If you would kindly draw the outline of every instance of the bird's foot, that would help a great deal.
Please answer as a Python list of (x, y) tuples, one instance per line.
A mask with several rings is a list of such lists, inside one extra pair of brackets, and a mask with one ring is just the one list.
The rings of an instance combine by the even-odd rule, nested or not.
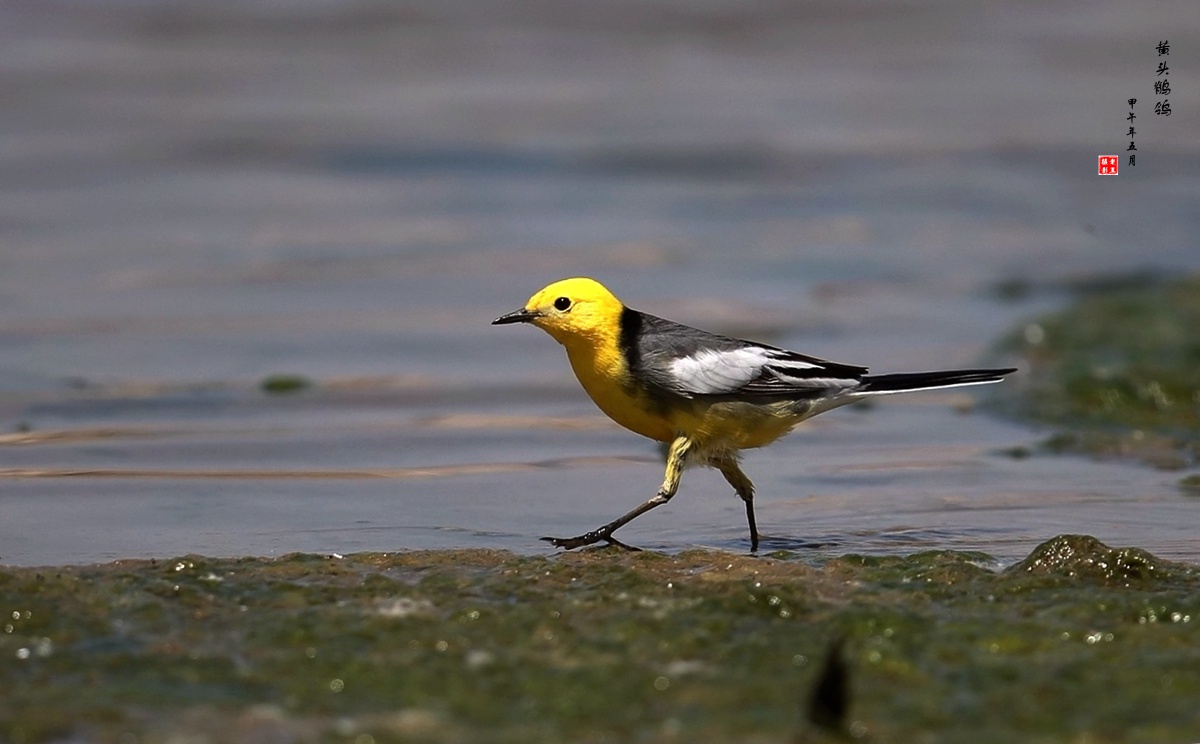
[(640, 551), (640, 549), (626, 544), (612, 537), (611, 531), (602, 528), (575, 537), (567, 538), (543, 537), (539, 539), (548, 542), (557, 547), (569, 550), (582, 547), (603, 541), (630, 551)]

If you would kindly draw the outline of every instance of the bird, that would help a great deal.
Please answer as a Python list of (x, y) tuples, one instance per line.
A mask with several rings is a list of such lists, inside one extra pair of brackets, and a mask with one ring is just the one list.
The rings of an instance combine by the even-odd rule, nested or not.
[(523, 307), (496, 318), (491, 325), (526, 323), (539, 327), (563, 346), (578, 382), (603, 413), (624, 428), (668, 446), (663, 483), (652, 497), (613, 521), (573, 538), (540, 538), (566, 551), (601, 542), (629, 548), (612, 534), (642, 514), (669, 502), (676, 495), (685, 465), (704, 465), (717, 469), (744, 503), (752, 552), (757, 552), (760, 540), (754, 509), (754, 486), (740, 466), (741, 451), (766, 446), (792, 431), (797, 424), (819, 414), (871, 396), (999, 382), (1016, 368), (973, 369), (870, 375), (867, 367), (829, 361), (771, 345), (719, 335), (629, 308), (599, 281), (584, 276), (557, 280), (535, 293)]

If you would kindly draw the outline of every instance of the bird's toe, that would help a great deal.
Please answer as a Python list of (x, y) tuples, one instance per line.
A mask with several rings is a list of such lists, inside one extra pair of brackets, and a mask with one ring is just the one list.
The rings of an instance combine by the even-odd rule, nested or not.
[(568, 538), (544, 537), (539, 538), (543, 541), (548, 542), (557, 547), (569, 550), (585, 546), (596, 541), (587, 539), (587, 535)]

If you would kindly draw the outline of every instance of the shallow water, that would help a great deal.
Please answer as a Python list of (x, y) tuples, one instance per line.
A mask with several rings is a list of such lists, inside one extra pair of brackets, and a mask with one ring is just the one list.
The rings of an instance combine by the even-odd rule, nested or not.
[[(615, 2), (573, 10), (490, 3), (341, 4), (179, 3), (43, 3), (0, 7), (0, 85), (20, 104), (0, 111), (0, 435), (0, 562), (33, 566), (181, 553), (231, 555), (481, 546), (547, 552), (538, 536), (576, 534), (610, 519), (650, 495), (662, 476), (657, 449), (605, 422), (575, 386), (559, 347), (534, 329), (488, 326), (549, 280), (580, 273), (600, 277), (636, 308), (887, 372), (978, 364), (1002, 331), (1063, 298), (1052, 289), (1004, 300), (995, 286), (1018, 280), (1043, 289), (1111, 273), (1180, 271), (1200, 267), (1195, 103), (1200, 86), (1177, 84), (1177, 117), (1144, 117), (1139, 166), (1111, 179), (1094, 176), (1095, 156), (1123, 147), (1125, 99), (1152, 84), (1155, 42), (1166, 35), (1179, 50), (1200, 48), (1200, 22), (1187, 2), (1116, 6), (1098, 16), (1073, 3), (1035, 10), (1004, 3), (979, 8), (937, 3), (909, 11), (661, 5), (655, 13)], [(785, 441), (747, 457), (767, 546), (878, 554), (932, 547), (983, 550), (1009, 562), (1051, 535), (1079, 531), (1175, 559), (1200, 560), (1199, 501), (1176, 489), (1178, 474), (1077, 458), (1011, 458), (1002, 451), (1033, 444), (1049, 432), (961, 409), (972, 397), (948, 393), (900, 398), (819, 418)], [(741, 506), (714, 473), (693, 471), (675, 501), (623, 530), (622, 539), (646, 548), (747, 548)], [(317, 385), (295, 395), (266, 396), (257, 383), (273, 373), (303, 374)]]

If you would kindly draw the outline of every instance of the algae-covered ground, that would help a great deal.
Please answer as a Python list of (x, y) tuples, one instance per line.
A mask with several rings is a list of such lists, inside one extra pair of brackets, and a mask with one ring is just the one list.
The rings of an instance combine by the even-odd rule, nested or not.
[[(537, 558), (477, 550), (244, 559), (179, 558), (81, 567), (0, 569), (0, 689), (0, 740), (16, 743), (55, 741), (142, 742), (551, 742), (574, 741), (786, 742), (847, 737), (866, 741), (1193, 742), (1200, 731), (1200, 572), (1132, 549), (1113, 550), (1088, 537), (1062, 536), (1041, 546), (1024, 561), (1000, 573), (985, 555), (939, 552), (892, 558), (840, 557), (818, 565), (786, 552), (758, 558), (705, 550), (669, 556), (608, 548)], [(832, 642), (842, 637), (850, 705), (839, 734), (813, 728), (804, 712)]]
[(1051, 450), (1138, 457), (1158, 467), (1177, 469), (1200, 464), (1200, 275), (1166, 281), (1144, 280), (1089, 288), (1064, 309), (1030, 322), (1007, 339), (1005, 350), (1019, 355), (1022, 373), (1007, 390), (1006, 407), (1060, 429), (1046, 444)]

